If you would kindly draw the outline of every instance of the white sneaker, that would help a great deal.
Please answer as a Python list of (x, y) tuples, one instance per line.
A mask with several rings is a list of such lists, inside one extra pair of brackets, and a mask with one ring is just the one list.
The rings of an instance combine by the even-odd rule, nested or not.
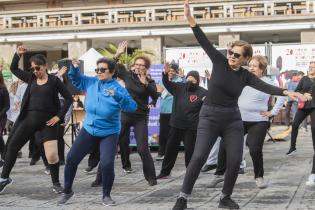
[(255, 179), (256, 185), (258, 188), (262, 189), (267, 188), (268, 184), (265, 182), (263, 177), (260, 177)]
[(308, 179), (308, 181), (306, 181), (306, 185), (309, 186), (315, 186), (315, 174), (311, 174)]

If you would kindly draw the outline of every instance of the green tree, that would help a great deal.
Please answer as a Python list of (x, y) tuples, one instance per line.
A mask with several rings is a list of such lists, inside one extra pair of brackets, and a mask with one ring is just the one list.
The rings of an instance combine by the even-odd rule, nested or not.
[[(135, 58), (139, 56), (144, 55), (150, 57), (154, 57), (155, 55), (152, 51), (146, 50), (136, 49), (132, 54), (128, 54), (126, 53), (122, 54), (119, 58), (120, 63), (126, 64), (128, 65), (132, 64)], [(108, 47), (99, 50), (99, 53), (108, 58), (113, 58), (117, 51), (117, 46), (111, 43), (111, 44), (108, 45)]]

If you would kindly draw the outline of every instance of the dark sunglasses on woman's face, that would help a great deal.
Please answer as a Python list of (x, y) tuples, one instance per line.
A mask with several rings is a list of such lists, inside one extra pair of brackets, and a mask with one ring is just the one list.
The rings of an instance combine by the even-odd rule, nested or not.
[(39, 66), (34, 66), (29, 69), (33, 72), (42, 70), (41, 69), (41, 67)]
[(242, 56), (241, 54), (233, 52), (232, 50), (228, 50), (229, 57), (230, 56), (234, 55), (233, 56), (233, 57), (238, 59), (239, 58)]
[(108, 70), (110, 69), (106, 68), (97, 68), (96, 67), (95, 72), (97, 73), (101, 72), (99, 73), (104, 73)]

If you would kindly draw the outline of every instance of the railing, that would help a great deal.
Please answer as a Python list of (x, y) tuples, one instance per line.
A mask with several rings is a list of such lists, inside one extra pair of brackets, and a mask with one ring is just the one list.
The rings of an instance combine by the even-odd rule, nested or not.
[[(167, 24), (171, 21), (184, 21), (183, 5), (180, 3), (172, 3), (158, 4), (139, 5), (134, 4), (111, 7), (90, 7), (84, 8), (58, 9), (47, 9), (39, 11), (27, 11), (3, 12), (0, 16), (0, 33), (8, 32), (15, 29), (42, 29), (44, 30), (49, 28), (58, 29), (58, 28), (71, 29), (79, 28), (83, 26), (98, 26), (105, 25), (113, 27), (117, 27), (121, 24), (138, 24), (140, 26), (144, 23), (163, 23)], [(269, 17), (280, 16), (284, 17), (299, 16), (306, 16), (315, 15), (315, 0), (272, 0), (270, 1), (242, 1), (207, 3), (205, 0), (198, 3), (192, 3), (191, 8), (196, 19), (204, 20), (217, 19), (247, 19), (255, 17)]]

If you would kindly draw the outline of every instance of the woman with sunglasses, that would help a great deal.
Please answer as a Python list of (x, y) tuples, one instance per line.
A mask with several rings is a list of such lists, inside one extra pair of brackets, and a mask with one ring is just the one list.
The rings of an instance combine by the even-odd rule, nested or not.
[[(16, 161), (18, 151), (25, 145), (32, 135), (38, 132), (43, 143), (46, 157), (48, 161), (51, 173), (51, 177), (53, 184), (53, 191), (60, 194), (63, 190), (59, 182), (59, 169), (58, 146), (58, 128), (72, 102), (72, 97), (62, 82), (56, 77), (48, 74), (47, 71), (48, 65), (46, 59), (43, 55), (33, 55), (30, 60), (32, 73), (24, 71), (18, 68), (18, 64), (21, 56), (26, 52), (26, 48), (23, 46), (18, 46), (10, 67), (12, 73), (21, 80), (28, 84), (21, 105), (19, 116), (12, 129), (8, 138), (8, 142), (5, 157), (5, 161), (0, 180), (0, 192), (3, 192), (8, 185), (12, 184), (13, 180), (9, 176)], [(65, 104), (61, 109), (58, 96), (59, 92), (65, 99)]]
[[(6, 112), (10, 109), (10, 100), (9, 93), (6, 87), (4, 80), (3, 73), (2, 75), (3, 66), (4, 65), (0, 64), (0, 154), (2, 158), (3, 156), (2, 152), (3, 153), (5, 148), (5, 144), (2, 136), (4, 131), (7, 120), (7, 116)], [(0, 157), (0, 168), (2, 167), (4, 163), (2, 159)]]
[(116, 63), (113, 59), (101, 58), (97, 62), (97, 68), (95, 71), (98, 77), (89, 77), (81, 74), (78, 61), (74, 60), (72, 65), (68, 74), (70, 79), (75, 87), (86, 93), (85, 104), (86, 117), (83, 123), (83, 127), (78, 135), (67, 156), (64, 174), (64, 193), (58, 204), (65, 204), (74, 194), (72, 187), (78, 165), (81, 161), (91, 150), (99, 145), (100, 155), (100, 160), (103, 182), (103, 205), (112, 207), (115, 203), (110, 195), (114, 180), (114, 163), (120, 128), (120, 112), (134, 112), (137, 108), (136, 102), (130, 96), (125, 88), (121, 87), (115, 79), (117, 74), (116, 71)]
[[(122, 112), (122, 116), (121, 121), (122, 127), (119, 139), (119, 143), (122, 163), (124, 171), (127, 173), (131, 173), (132, 171), (130, 159), (130, 128), (134, 127), (135, 138), (137, 146), (137, 150), (141, 158), (143, 167), (143, 171), (145, 178), (150, 186), (157, 185), (155, 166), (149, 149), (148, 140), (148, 117), (150, 108), (157, 100), (159, 96), (157, 90), (155, 81), (149, 77), (148, 73), (151, 63), (150, 59), (144, 56), (140, 56), (135, 58), (133, 67), (134, 71), (128, 71), (124, 68), (119, 68), (118, 77), (122, 79), (125, 83), (126, 88), (131, 96), (136, 102), (138, 106), (137, 112), (131, 113)], [(119, 44), (115, 59), (124, 52), (127, 46), (127, 42), (123, 42)], [(151, 98), (153, 102), (149, 105), (149, 98)]]
[(182, 210), (187, 208), (187, 198), (191, 193), (202, 167), (206, 161), (210, 151), (219, 136), (221, 136), (225, 146), (227, 158), (226, 162), (227, 168), (225, 175), (225, 180), (220, 201), (219, 208), (239, 209), (239, 205), (230, 198), (237, 178), (240, 165), (242, 159), (244, 132), (243, 124), (237, 102), (242, 91), (245, 86), (250, 86), (258, 90), (274, 95), (287, 95), (291, 97), (303, 96), (301, 94), (289, 92), (280, 88), (267, 84), (248, 71), (240, 66), (245, 65), (253, 52), (251, 45), (243, 41), (237, 41), (232, 44), (229, 52), (228, 59), (215, 48), (197, 24), (190, 11), (189, 0), (186, 0), (184, 8), (187, 19), (199, 43), (213, 63), (213, 68), (209, 86), (209, 90), (200, 112), (196, 143), (192, 158), (187, 169), (179, 198), (177, 200), (173, 210)]

